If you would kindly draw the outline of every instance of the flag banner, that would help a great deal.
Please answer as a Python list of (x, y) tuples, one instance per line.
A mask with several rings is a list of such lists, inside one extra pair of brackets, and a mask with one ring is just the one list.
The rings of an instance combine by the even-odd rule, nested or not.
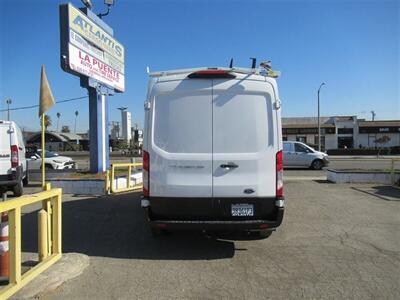
[(39, 116), (41, 116), (49, 109), (55, 104), (54, 98), (48, 82), (46, 74), (44, 65), (42, 65), (41, 70), (40, 92), (39, 107)]

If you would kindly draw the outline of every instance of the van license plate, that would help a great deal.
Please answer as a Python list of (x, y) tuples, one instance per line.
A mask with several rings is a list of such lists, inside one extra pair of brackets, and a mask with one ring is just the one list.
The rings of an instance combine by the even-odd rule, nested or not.
[(254, 208), (253, 204), (232, 204), (231, 207), (231, 212), (232, 216), (254, 216)]

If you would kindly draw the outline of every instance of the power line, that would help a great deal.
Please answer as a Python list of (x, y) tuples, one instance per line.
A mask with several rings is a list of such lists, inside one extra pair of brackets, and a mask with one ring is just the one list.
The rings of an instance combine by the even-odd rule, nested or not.
[[(56, 100), (56, 104), (79, 100), (86, 98), (88, 98), (88, 96), (82, 96), (80, 97), (73, 98), (57, 101)], [(38, 103), (37, 105), (27, 106), (14, 108), (10, 108), (9, 111), (13, 111), (26, 109), (30, 109), (34, 108), (39, 107)], [(8, 109), (2, 109), (0, 112), (4, 112), (8, 111)]]

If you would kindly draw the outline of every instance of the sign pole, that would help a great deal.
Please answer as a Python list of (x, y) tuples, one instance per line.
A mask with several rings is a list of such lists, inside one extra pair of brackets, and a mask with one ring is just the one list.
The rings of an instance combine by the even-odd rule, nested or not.
[(89, 87), (87, 87), (89, 94), (89, 120), (90, 128), (89, 132), (90, 148), (90, 169), (91, 173), (103, 173), (109, 168), (109, 146), (108, 129), (107, 102), (106, 95), (100, 91), (100, 88)]
[(60, 65), (64, 71), (80, 77), (80, 85), (88, 90), (89, 98), (89, 116), (90, 166), (91, 173), (103, 173), (109, 168), (109, 141), (107, 107), (106, 95), (111, 95), (110, 93), (125, 91), (125, 50), (123, 45), (114, 38), (114, 30), (94, 13), (89, 6), (78, 9), (69, 3), (59, 5), (60, 19)]

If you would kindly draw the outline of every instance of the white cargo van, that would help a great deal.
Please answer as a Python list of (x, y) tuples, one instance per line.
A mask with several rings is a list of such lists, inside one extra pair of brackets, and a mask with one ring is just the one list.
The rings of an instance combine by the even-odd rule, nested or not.
[(12, 190), (15, 196), (21, 196), (23, 193), (23, 185), (27, 185), (28, 181), (27, 167), (25, 155), (25, 146), (21, 130), (15, 122), (11, 121), (4, 121), (0, 120), (0, 192), (4, 192), (8, 190)]
[(207, 230), (252, 230), (267, 235), (282, 223), (284, 208), (282, 147), (280, 103), (276, 81), (258, 69), (218, 68), (200, 68), (194, 69), (151, 73), (145, 109), (143, 160), (144, 198), (141, 205), (145, 208), (149, 223), (154, 234), (166, 230), (184, 229)]

